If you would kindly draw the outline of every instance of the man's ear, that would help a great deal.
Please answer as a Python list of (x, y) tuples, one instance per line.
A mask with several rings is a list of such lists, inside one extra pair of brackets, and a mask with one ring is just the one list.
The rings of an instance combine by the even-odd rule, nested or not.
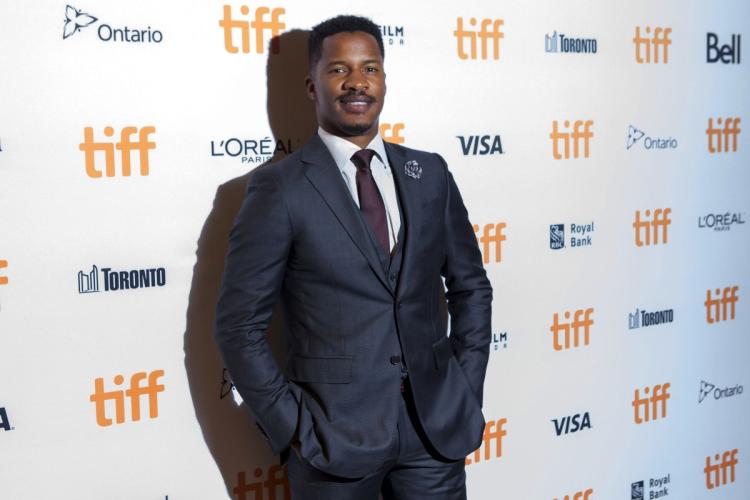
[(311, 101), (315, 101), (316, 99), (316, 92), (315, 85), (311, 76), (308, 74), (305, 78), (305, 84), (306, 90), (308, 97)]

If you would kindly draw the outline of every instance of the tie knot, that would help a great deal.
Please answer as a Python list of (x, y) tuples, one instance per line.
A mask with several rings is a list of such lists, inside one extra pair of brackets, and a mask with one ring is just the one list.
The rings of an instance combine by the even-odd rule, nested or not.
[(351, 160), (354, 164), (359, 170), (366, 169), (364, 170), (369, 170), (371, 161), (374, 155), (376, 154), (374, 150), (368, 149), (362, 149), (353, 154)]

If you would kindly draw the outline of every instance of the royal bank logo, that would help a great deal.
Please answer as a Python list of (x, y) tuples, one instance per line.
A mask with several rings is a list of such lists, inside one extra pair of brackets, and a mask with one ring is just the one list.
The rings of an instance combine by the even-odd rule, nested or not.
[(734, 386), (719, 387), (712, 383), (701, 380), (699, 390), (698, 404), (702, 403), (707, 397), (716, 401), (741, 395), (744, 391), (744, 387), (738, 383)]
[(549, 237), (550, 243), (550, 249), (554, 250), (558, 250), (566, 248), (566, 241), (569, 248), (578, 248), (591, 246), (593, 243), (592, 237), (595, 230), (595, 225), (593, 221), (580, 224), (574, 223), (567, 224), (570, 232), (570, 237), (567, 241), (565, 237), (565, 224), (553, 224), (549, 226), (550, 230)]
[(479, 243), (482, 252), (484, 265), (493, 262), (498, 263), (502, 261), (502, 245), (506, 238), (504, 231), (506, 227), (506, 223), (501, 222), (485, 224), (480, 235), (480, 226), (477, 224), (473, 224), (473, 229)]
[(710, 455), (706, 457), (704, 470), (706, 482), (706, 488), (710, 490), (719, 487), (727, 485), (729, 483), (734, 483), (736, 478), (735, 469), (738, 463), (738, 448), (715, 454), (712, 462)]
[(566, 435), (570, 433), (575, 433), (584, 430), (592, 428), (591, 424), (591, 420), (589, 412), (583, 412), (550, 420), (553, 424), (555, 433), (558, 437), (562, 435)]
[(707, 32), (706, 48), (706, 63), (715, 63), (720, 62), (724, 64), (741, 64), (741, 34), (732, 34), (729, 43), (719, 45), (719, 36), (715, 33)]
[(222, 373), (222, 378), (220, 386), (220, 392), (219, 399), (225, 399), (231, 395), (234, 403), (238, 406), (243, 403), (243, 399), (240, 395), (238, 390), (232, 381), (228, 371), (226, 368), (223, 368)]
[(744, 225), (746, 221), (746, 214), (738, 212), (727, 212), (723, 213), (711, 213), (699, 216), (698, 219), (698, 227), (701, 229), (707, 228), (719, 232), (729, 231), (734, 225)]
[[(104, 42), (150, 43), (161, 43), (163, 39), (163, 34), (160, 30), (150, 27), (113, 26), (105, 23), (100, 23), (96, 31), (98, 38)], [(63, 29), (63, 40), (67, 39), (77, 33), (97, 22), (98, 18), (82, 10), (67, 4), (65, 10), (65, 17)]]
[(678, 145), (677, 139), (670, 137), (653, 137), (648, 135), (643, 131), (631, 125), (628, 127), (628, 132), (626, 144), (626, 149), (629, 150), (636, 145), (640, 145), (644, 149), (649, 151), (658, 150), (662, 150), (677, 149)]
[(473, 454), (466, 457), (465, 464), (468, 465), (482, 461), (489, 461), (494, 458), (502, 458), (502, 446), (503, 440), (507, 434), (505, 427), (507, 421), (506, 417), (498, 420), (488, 420), (485, 426), (481, 445)]
[[(99, 426), (106, 427), (113, 425), (111, 406), (105, 403), (112, 401), (114, 408), (114, 423), (119, 424), (126, 423), (125, 410), (126, 397), (130, 402), (130, 410), (131, 421), (135, 422), (141, 420), (141, 397), (146, 396), (149, 418), (154, 419), (158, 417), (158, 394), (164, 392), (165, 386), (159, 383), (159, 379), (164, 376), (164, 370), (157, 370), (149, 372), (136, 372), (130, 378), (129, 389), (117, 389), (106, 391), (104, 385), (104, 378), (100, 377), (94, 380), (94, 392), (90, 396), (89, 400), (95, 404), (96, 421)], [(118, 374), (113, 379), (114, 385), (118, 387), (124, 383), (125, 379), (124, 375)]]
[(491, 338), (491, 343), (492, 351), (495, 352), (503, 350), (508, 347), (508, 334), (506, 330), (501, 332), (493, 332)]
[(390, 46), (405, 46), (405, 31), (404, 26), (396, 25), (379, 25), (384, 44)]
[(7, 412), (6, 407), (0, 407), (0, 428), (4, 431), (11, 431), (15, 429), (12, 425)]
[(479, 156), (500, 155), (504, 153), (501, 137), (499, 134), (486, 134), (484, 135), (472, 135), (464, 136), (460, 135), (455, 137), (459, 140), (460, 148), (464, 156)]
[(738, 137), (741, 132), (740, 124), (741, 122), (741, 117), (718, 117), (714, 123), (714, 118), (708, 118), (708, 125), (705, 131), (707, 138), (707, 147), (710, 154), (725, 153), (732, 153), (737, 152), (738, 146)]
[(268, 162), (278, 154), (284, 156), (291, 154), (301, 146), (301, 140), (298, 138), (294, 140), (290, 138), (284, 139), (276, 139), (266, 136), (267, 137), (244, 138), (233, 137), (226, 139), (211, 140), (210, 145), (210, 152), (212, 157), (217, 158), (227, 157), (237, 160), (242, 164), (257, 166)]
[(643, 309), (637, 308), (634, 313), (628, 313), (628, 327), (630, 330), (670, 323), (674, 322), (674, 313), (673, 309), (668, 309), (657, 311), (647, 311)]
[[(79, 294), (83, 294), (94, 293), (102, 291), (106, 292), (122, 290), (131, 290), (143, 288), (162, 287), (166, 285), (166, 271), (163, 267), (143, 269), (138, 269), (122, 271), (106, 267), (100, 270), (98, 266), (93, 265), (91, 271), (79, 271), (77, 276), (78, 280), (78, 290)], [(100, 286), (100, 274), (102, 279), (103, 289)]]
[(457, 51), (459, 59), (464, 60), (470, 59), (475, 60), (478, 58), (485, 61), (489, 58), (496, 60), (500, 59), (501, 52), (500, 47), (500, 40), (506, 36), (501, 29), (504, 24), (504, 19), (492, 19), (486, 18), (479, 21), (473, 17), (469, 18), (468, 23), (468, 27), (464, 25), (464, 17), (458, 17), (456, 23), (456, 29), (453, 33), (457, 42)]
[(633, 41), (635, 49), (635, 59), (638, 64), (657, 64), (661, 63), (666, 64), (669, 62), (669, 47), (672, 43), (670, 36), (673, 30), (668, 27), (654, 27), (646, 26), (642, 31), (640, 26), (636, 26)]
[(548, 53), (573, 53), (577, 54), (584, 53), (596, 53), (598, 49), (597, 39), (593, 38), (571, 37), (555, 31), (551, 34), (545, 34), (545, 51)]
[[(246, 4), (239, 7), (239, 16), (233, 9), (231, 5), (223, 5), (223, 16), (218, 23), (223, 32), (224, 46), (226, 52), (234, 54), (238, 53), (247, 54), (251, 52), (251, 38), (255, 54), (261, 54), (265, 53), (266, 40), (270, 40), (271, 54), (278, 54), (280, 50), (278, 35), (287, 27), (282, 18), (286, 9), (277, 7), (271, 8), (263, 6), (255, 8), (252, 22), (250, 18), (250, 9)], [(239, 47), (236, 43), (239, 38)]]
[(402, 144), (405, 142), (405, 138), (402, 134), (405, 129), (405, 124), (402, 122), (397, 122), (391, 123), (385, 122), (379, 124), (379, 132), (384, 141), (395, 144)]
[[(141, 176), (148, 176), (150, 171), (149, 152), (156, 149), (156, 143), (151, 140), (151, 135), (157, 130), (152, 126), (145, 126), (140, 128), (126, 125), (120, 132), (120, 141), (116, 142), (110, 141), (94, 141), (94, 127), (85, 127), (83, 131), (84, 139), (79, 145), (79, 150), (84, 153), (85, 171), (88, 176), (95, 179), (101, 178), (103, 174), (102, 170), (97, 167), (96, 156), (97, 152), (104, 154), (104, 176), (109, 177), (116, 177), (115, 150), (120, 151), (120, 168), (121, 176), (126, 177), (131, 176), (132, 158), (132, 153), (136, 152), (138, 171)], [(105, 137), (113, 137), (115, 133), (114, 127), (106, 126), (103, 131)], [(137, 140), (133, 140), (133, 135), (137, 135)]]
[(253, 472), (253, 479), (248, 482), (248, 478), (245, 471), (240, 471), (237, 476), (237, 482), (233, 488), (234, 500), (290, 500), (291, 498), (286, 466), (274, 464), (267, 467), (265, 471), (261, 467), (256, 467)]
[(650, 500), (664, 498), (669, 495), (669, 488), (671, 485), (671, 474), (664, 476), (649, 479), (647, 489), (644, 481), (638, 481), (631, 484), (631, 500)]

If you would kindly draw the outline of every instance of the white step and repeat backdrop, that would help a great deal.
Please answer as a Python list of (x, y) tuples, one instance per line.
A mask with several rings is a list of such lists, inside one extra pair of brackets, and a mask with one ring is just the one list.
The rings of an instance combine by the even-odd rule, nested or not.
[[(299, 148), (315, 128), (313, 111), (303, 92), (307, 28), (338, 13), (366, 14), (383, 27), (389, 91), (380, 129), (387, 140), (438, 152), (447, 159), (466, 201), (495, 293), (492, 348), (485, 389), (486, 434), (481, 449), (466, 458), (470, 499), (750, 499), (750, 367), (750, 212), (749, 73), (746, 59), (750, 6), (747, 2), (615, 1), (310, 2), (138, 1), (5, 1), (0, 9), (0, 498), (11, 500), (65, 499), (192, 499), (281, 500), (289, 498), (284, 474), (235, 396), (212, 341), (213, 310), (230, 227), (242, 197), (247, 171)], [(283, 326), (278, 320), (268, 335), (281, 346)]]

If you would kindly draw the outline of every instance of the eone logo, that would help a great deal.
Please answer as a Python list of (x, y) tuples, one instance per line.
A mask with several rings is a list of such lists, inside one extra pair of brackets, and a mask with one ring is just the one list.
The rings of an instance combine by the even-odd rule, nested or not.
[[(95, 403), (97, 425), (104, 427), (112, 425), (112, 419), (107, 417), (106, 406), (106, 401), (114, 401), (115, 411), (115, 423), (120, 424), (125, 423), (125, 397), (130, 398), (131, 420), (135, 422), (141, 420), (141, 396), (148, 396), (149, 419), (158, 418), (158, 393), (164, 392), (165, 386), (158, 383), (158, 379), (164, 376), (164, 370), (156, 370), (149, 373), (145, 372), (137, 372), (131, 376), (129, 389), (125, 390), (104, 391), (104, 379), (100, 377), (95, 379), (95, 391), (90, 397), (90, 401)], [(119, 374), (114, 377), (114, 384), (119, 387), (124, 381), (123, 375)], [(148, 384), (143, 387), (140, 383), (146, 379)]]
[[(131, 152), (137, 150), (140, 176), (149, 176), (149, 151), (156, 149), (156, 143), (149, 140), (149, 136), (155, 132), (155, 126), (144, 126), (140, 130), (136, 127), (124, 127), (121, 131), (119, 142), (94, 142), (93, 127), (84, 127), (84, 141), (79, 144), (79, 150), (84, 152), (86, 174), (92, 178), (102, 178), (102, 172), (96, 168), (95, 159), (95, 152), (104, 152), (105, 162), (105, 173), (107, 177), (115, 177), (115, 149), (121, 151), (121, 166), (122, 176), (131, 176)], [(114, 134), (114, 128), (107, 125), (104, 129), (104, 135), (111, 138)], [(137, 131), (139, 139), (134, 142), (130, 139)]]

